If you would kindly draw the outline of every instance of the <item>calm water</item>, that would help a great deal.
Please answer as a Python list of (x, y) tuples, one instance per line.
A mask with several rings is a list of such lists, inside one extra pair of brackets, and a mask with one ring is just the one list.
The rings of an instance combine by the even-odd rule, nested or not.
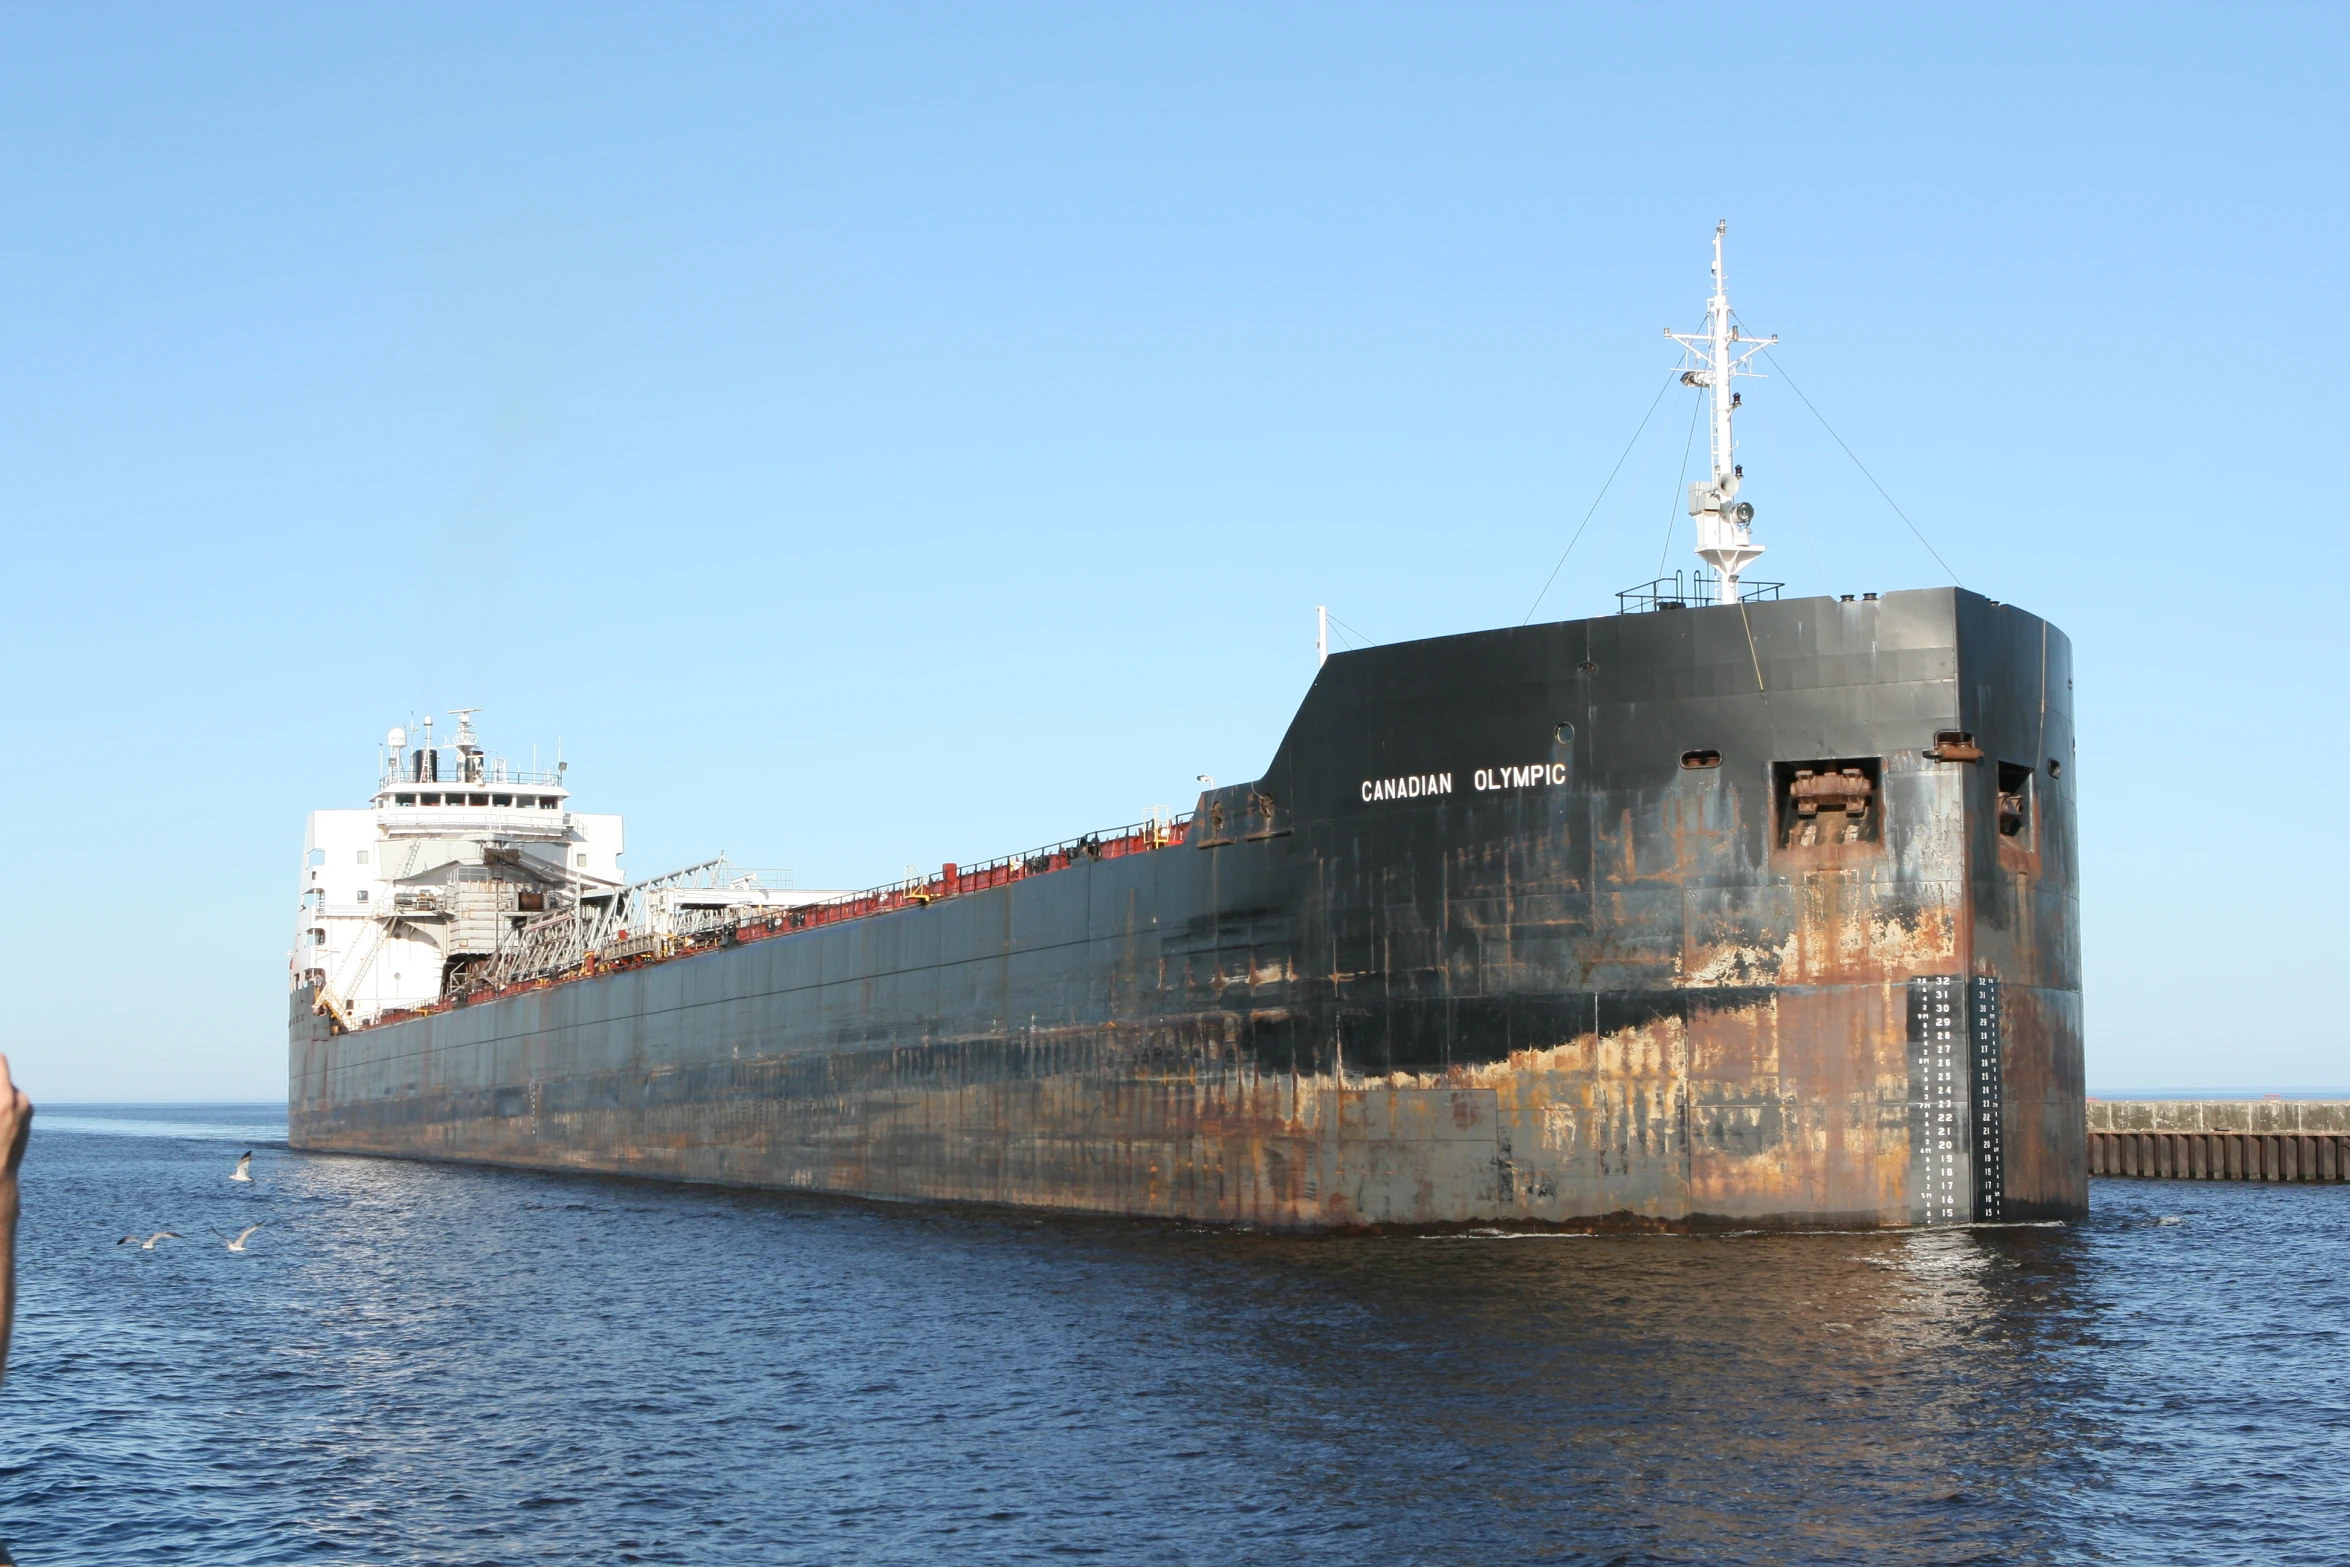
[[(2099, 1182), (2086, 1226), (1893, 1237), (1294, 1239), (1155, 1226), (1025, 1219), (294, 1154), (266, 1107), (46, 1110), (29, 1153), (19, 1351), (0, 1399), (0, 1527), (22, 1563), (1013, 1562), (1092, 1554), (1122, 1563), (1513, 1563), (2340, 1562), (2350, 1558), (2350, 1189)], [(115, 1241), (160, 1227), (188, 1236), (147, 1253)], [(224, 1179), (245, 1146), (258, 1149), (250, 1188)], [(214, 1235), (265, 1220), (242, 1256)]]

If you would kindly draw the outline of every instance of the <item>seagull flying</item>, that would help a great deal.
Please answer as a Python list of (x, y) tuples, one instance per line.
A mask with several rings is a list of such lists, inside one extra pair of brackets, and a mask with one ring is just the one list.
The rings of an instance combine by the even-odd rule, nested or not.
[(256, 1230), (264, 1226), (258, 1220), (244, 1229), (232, 1239), (225, 1236), (221, 1237), (224, 1241), (228, 1251), (242, 1253), (246, 1250), (246, 1240)]
[(248, 1150), (239, 1159), (234, 1171), (228, 1178), (233, 1181), (249, 1182), (253, 1179), (250, 1172), (252, 1157), (252, 1153)]
[(153, 1234), (140, 1243), (138, 1236), (124, 1236), (117, 1245), (139, 1243), (142, 1250), (154, 1250), (158, 1242), (166, 1239), (181, 1238), (176, 1232), (162, 1231)]

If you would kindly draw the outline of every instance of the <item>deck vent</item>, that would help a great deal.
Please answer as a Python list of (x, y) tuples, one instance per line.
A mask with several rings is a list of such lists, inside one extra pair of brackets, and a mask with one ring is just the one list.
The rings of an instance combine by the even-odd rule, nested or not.
[(1683, 752), (1680, 761), (1681, 767), (1686, 770), (1701, 770), (1718, 768), (1721, 763), (1721, 755), (1717, 750), (1705, 749), (1697, 749)]
[(1778, 810), (1778, 841), (1782, 848), (1809, 848), (1877, 842), (1880, 838), (1880, 801), (1881, 761), (1875, 757), (1775, 763), (1774, 779)]

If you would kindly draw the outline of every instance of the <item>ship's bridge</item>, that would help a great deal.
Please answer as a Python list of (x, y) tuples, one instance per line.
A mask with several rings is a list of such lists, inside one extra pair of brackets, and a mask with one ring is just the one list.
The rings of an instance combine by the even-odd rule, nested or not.
[(407, 732), (397, 728), (387, 737), (373, 801), (379, 831), (390, 837), (434, 837), (564, 839), (572, 831), (562, 763), (553, 771), (517, 768), (483, 750), (470, 722), (471, 710), (459, 710), (460, 728), (444, 747), (434, 742), (429, 718), (411, 749)]
[(622, 883), (623, 824), (617, 815), (575, 813), (560, 762), (552, 771), (514, 766), (484, 750), (471, 724), (472, 709), (457, 709), (457, 733), (436, 743), (433, 720), (391, 730), (380, 750), (377, 783), (365, 808), (313, 812), (306, 835), (296, 945), (291, 964), (295, 983), (316, 984), (346, 1027), (390, 1010), (430, 1003), (456, 975), (501, 953), (523, 923), (586, 901), (609, 897)]
[(557, 840), (567, 839), (572, 827), (567, 791), (552, 781), (554, 775), (519, 773), (502, 779), (493, 773), (481, 785), (461, 787), (405, 779), (380, 787), (373, 800), (378, 830), (386, 837), (476, 837)]
[(494, 778), (488, 783), (462, 788), (404, 781), (379, 788), (373, 800), (377, 808), (477, 808), (563, 810), (569, 792), (553, 782), (554, 774), (517, 774), (512, 780)]

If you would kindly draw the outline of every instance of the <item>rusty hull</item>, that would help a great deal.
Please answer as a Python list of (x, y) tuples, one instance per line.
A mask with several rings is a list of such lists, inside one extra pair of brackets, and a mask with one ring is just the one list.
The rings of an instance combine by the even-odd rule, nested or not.
[(294, 1000), (291, 1078), (295, 1146), (851, 1194), (1307, 1228), (1473, 1224), (1863, 1226), (2077, 1216), (2086, 1206), (2069, 644), (2042, 620), (1958, 590), (1627, 615), (1449, 637), (1332, 656), (1262, 779), (1204, 794), (1187, 843), (863, 919), (342, 1034)]

